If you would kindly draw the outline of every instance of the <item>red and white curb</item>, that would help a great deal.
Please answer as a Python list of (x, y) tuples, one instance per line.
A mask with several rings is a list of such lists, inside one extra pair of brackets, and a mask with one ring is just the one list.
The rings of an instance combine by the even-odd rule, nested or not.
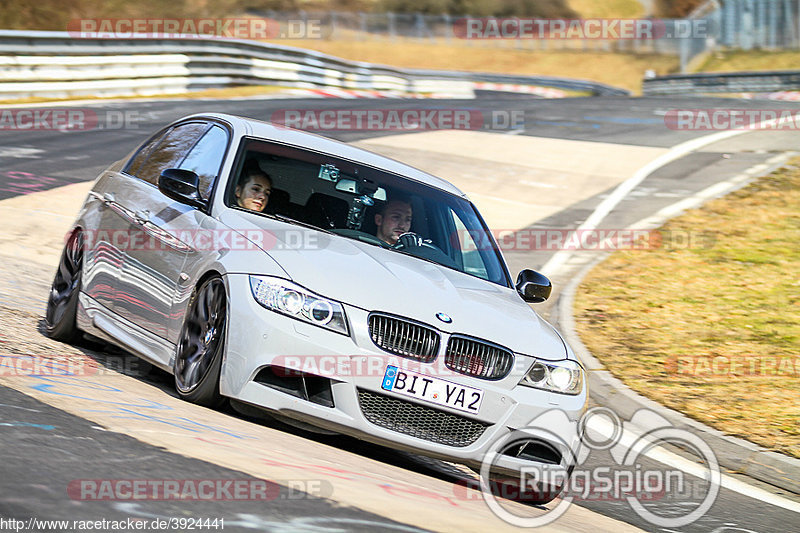
[(564, 98), (568, 96), (567, 92), (559, 89), (547, 87), (522, 85), (516, 84), (503, 84), (479, 82), (474, 84), (474, 89), (478, 90), (508, 92), (526, 94), (532, 94), (544, 98)]
[(568, 97), (568, 93), (559, 89), (545, 87), (508, 84), (486, 83), (481, 82), (472, 84), (472, 90), (468, 92), (449, 92), (411, 93), (400, 91), (389, 91), (367, 90), (331, 88), (291, 89), (284, 94), (315, 98), (338, 98), (345, 99), (368, 98), (411, 98), (468, 99), (475, 98), (474, 90), (527, 94), (543, 98), (551, 99)]

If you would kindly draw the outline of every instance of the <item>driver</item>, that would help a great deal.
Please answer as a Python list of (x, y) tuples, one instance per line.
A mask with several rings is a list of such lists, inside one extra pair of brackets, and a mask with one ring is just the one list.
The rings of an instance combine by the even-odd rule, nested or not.
[(379, 213), (375, 215), (375, 223), (377, 227), (377, 237), (386, 243), (392, 246), (397, 244), (399, 236), (409, 231), (411, 226), (412, 218), (412, 207), (410, 201), (404, 198), (395, 198), (386, 202)]

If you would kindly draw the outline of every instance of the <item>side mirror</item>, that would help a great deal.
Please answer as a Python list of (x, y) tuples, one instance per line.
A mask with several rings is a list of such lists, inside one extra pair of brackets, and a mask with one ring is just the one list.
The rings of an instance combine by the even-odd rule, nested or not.
[(524, 300), (529, 303), (540, 303), (546, 301), (550, 296), (552, 289), (552, 285), (549, 279), (544, 275), (529, 269), (525, 269), (520, 272), (517, 279), (516, 286), (517, 291)]
[(194, 172), (189, 170), (172, 168), (164, 170), (160, 175), (158, 182), (158, 187), (160, 191), (168, 197), (172, 199), (187, 205), (198, 208), (206, 208), (207, 202), (199, 195), (199, 176)]

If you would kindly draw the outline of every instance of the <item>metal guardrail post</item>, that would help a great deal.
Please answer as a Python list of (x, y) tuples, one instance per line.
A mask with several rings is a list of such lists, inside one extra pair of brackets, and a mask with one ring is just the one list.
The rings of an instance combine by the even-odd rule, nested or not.
[(795, 18), (797, 18), (797, 47), (800, 48), (800, 0), (797, 0), (797, 9), (795, 9)]
[(686, 73), (687, 69), (689, 53), (689, 49), (690, 41), (688, 38), (685, 38), (680, 41), (680, 65), (681, 73)]
[(777, 0), (770, 0), (769, 4), (770, 8), (769, 27), (769, 47), (774, 50), (778, 47), (777, 40), (778, 14), (779, 5)]
[(388, 28), (389, 38), (391, 41), (395, 41), (397, 36), (396, 33), (396, 15), (391, 12), (386, 13), (388, 24)]
[(366, 40), (367, 36), (367, 17), (366, 13), (360, 12), (359, 15), (359, 23), (360, 29), (359, 33), (361, 37), (360, 36), (360, 40)]

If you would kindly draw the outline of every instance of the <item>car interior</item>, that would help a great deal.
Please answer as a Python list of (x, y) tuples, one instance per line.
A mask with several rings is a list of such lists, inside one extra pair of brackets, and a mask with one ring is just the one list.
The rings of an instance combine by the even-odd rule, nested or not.
[(420, 245), (400, 251), (486, 279), (503, 277), (501, 272), (489, 272), (484, 264), (485, 254), (495, 254), (495, 250), (477, 250), (465, 251), (459, 232), (464, 226), (455, 207), (449, 204), (451, 195), (421, 184), (360, 164), (286, 146), (259, 141), (250, 141), (240, 153), (235, 174), (226, 194), (226, 205), (240, 210), (234, 192), (236, 184), (244, 179), (244, 169), (256, 165), (272, 179), (272, 190), (263, 214), (299, 223), (386, 248), (403, 248), (397, 245), (393, 247), (378, 239), (375, 218), (388, 199), (399, 196), (409, 199), (412, 206), (413, 216), (410, 231), (420, 237)]

